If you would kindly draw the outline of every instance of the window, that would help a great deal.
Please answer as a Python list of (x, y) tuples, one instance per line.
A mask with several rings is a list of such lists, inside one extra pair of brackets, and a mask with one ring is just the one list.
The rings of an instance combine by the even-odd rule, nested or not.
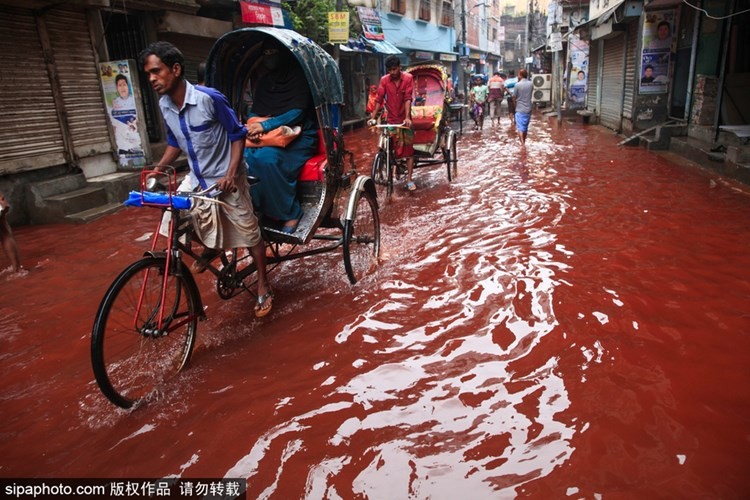
[(391, 0), (391, 12), (393, 12), (401, 14), (405, 14), (406, 10), (406, 0)]
[(446, 26), (454, 26), (454, 12), (453, 7), (451, 2), (443, 2), (442, 6), (441, 25)]
[(419, 15), (419, 19), (425, 21), (430, 21), (431, 17), (431, 4), (430, 0), (420, 0)]

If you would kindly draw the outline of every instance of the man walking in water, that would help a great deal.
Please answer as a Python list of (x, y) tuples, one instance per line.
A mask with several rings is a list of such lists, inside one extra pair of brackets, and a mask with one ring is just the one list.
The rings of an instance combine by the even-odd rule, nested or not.
[(515, 122), (518, 134), (522, 147), (525, 147), (525, 143), (527, 135), (532, 109), (532, 104), (533, 84), (528, 78), (528, 73), (526, 69), (521, 69), (518, 73), (519, 79), (513, 89), (513, 99), (515, 107)]

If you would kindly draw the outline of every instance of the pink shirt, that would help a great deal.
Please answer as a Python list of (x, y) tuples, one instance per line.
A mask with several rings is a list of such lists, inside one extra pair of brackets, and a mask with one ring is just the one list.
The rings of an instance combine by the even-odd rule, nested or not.
[(390, 75), (386, 75), (381, 78), (378, 88), (376, 102), (382, 106), (384, 99), (387, 115), (387, 122), (393, 124), (403, 123), (406, 118), (406, 102), (410, 102), (413, 96), (414, 84), (413, 75), (401, 71), (400, 78), (396, 84), (391, 78)]

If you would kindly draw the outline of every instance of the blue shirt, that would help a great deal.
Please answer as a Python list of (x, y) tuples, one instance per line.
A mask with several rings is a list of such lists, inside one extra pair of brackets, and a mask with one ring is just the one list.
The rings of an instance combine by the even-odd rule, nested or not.
[(167, 144), (180, 149), (186, 154), (194, 181), (204, 189), (224, 177), (229, 167), (231, 154), (231, 143), (237, 140), (244, 139), (246, 135), (246, 129), (239, 121), (225, 96), (213, 88), (194, 86), (185, 80), (186, 86), (185, 102), (179, 110), (167, 94), (160, 98), (159, 105), (167, 127)]

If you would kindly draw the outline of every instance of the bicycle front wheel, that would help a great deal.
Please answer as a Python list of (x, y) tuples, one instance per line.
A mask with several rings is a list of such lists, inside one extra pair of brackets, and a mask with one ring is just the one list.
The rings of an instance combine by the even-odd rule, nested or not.
[(379, 150), (374, 158), (371, 170), (371, 177), (377, 186), (384, 187), (386, 200), (391, 198), (393, 190), (393, 165), (387, 161), (387, 155), (383, 150)]
[(130, 408), (134, 403), (147, 397), (183, 368), (188, 362), (194, 345), (198, 319), (201, 313), (200, 300), (195, 282), (186, 268), (179, 274), (169, 274), (165, 282), (166, 258), (145, 258), (134, 263), (124, 270), (109, 288), (97, 312), (92, 333), (91, 355), (94, 374), (101, 391), (112, 403), (123, 408)]
[(365, 277), (378, 263), (380, 248), (380, 224), (377, 203), (373, 195), (367, 191), (363, 191), (356, 194), (355, 211), (351, 220), (346, 220), (344, 227), (343, 255), (345, 269), (350, 282), (353, 284)]

